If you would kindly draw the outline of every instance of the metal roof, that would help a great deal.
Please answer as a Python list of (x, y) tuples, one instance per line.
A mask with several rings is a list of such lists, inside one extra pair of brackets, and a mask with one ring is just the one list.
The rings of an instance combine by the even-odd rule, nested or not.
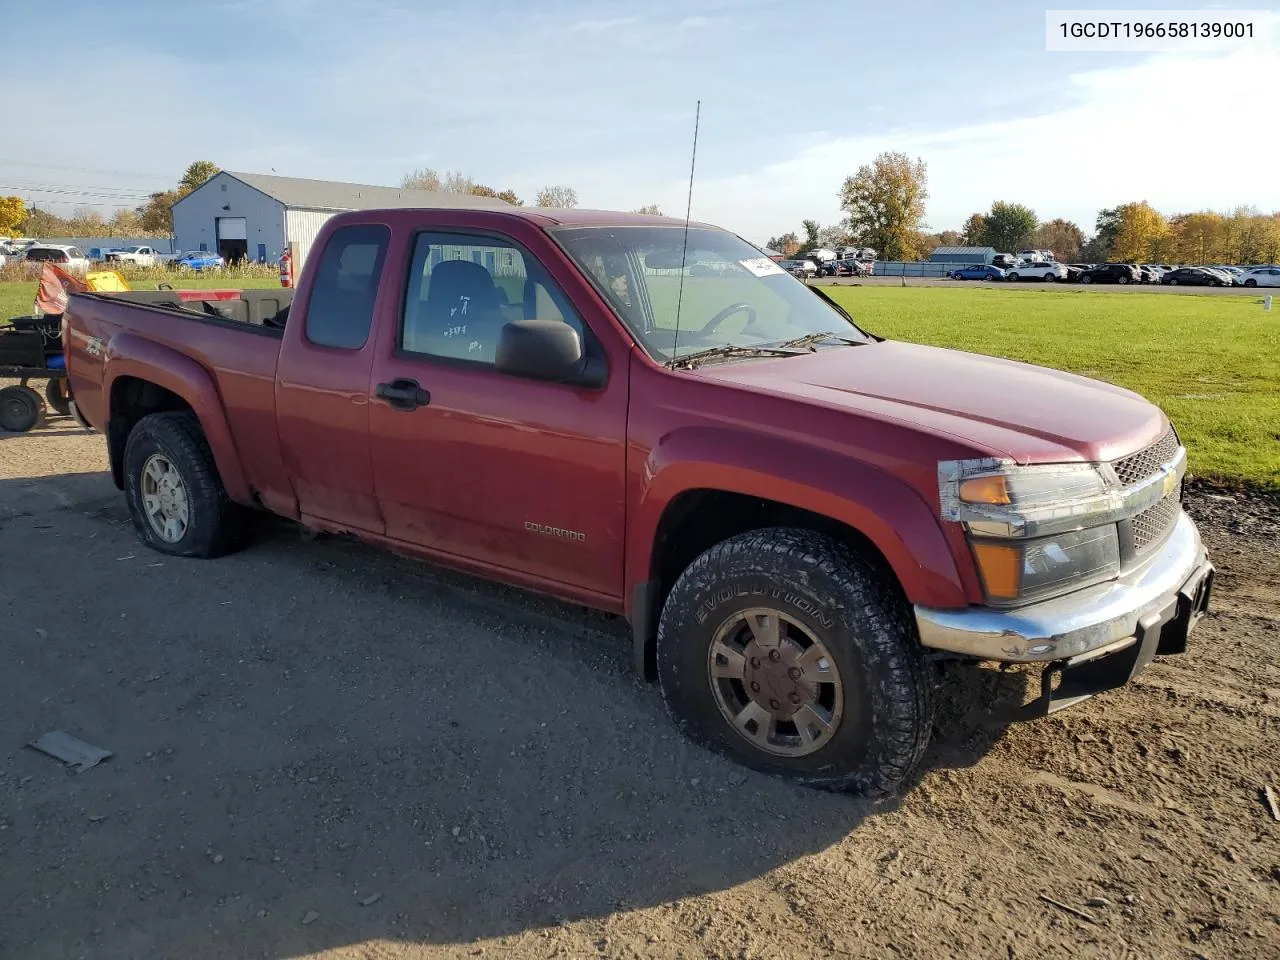
[(995, 248), (990, 246), (974, 247), (952, 246), (940, 246), (935, 248), (932, 255), (949, 255), (980, 256), (988, 253), (995, 254)]
[[(510, 204), (498, 198), (423, 191), (373, 185), (304, 179), (242, 172), (221, 171), (227, 175), (292, 208), (320, 210), (355, 210), (424, 207), (511, 208)], [(214, 177), (198, 190), (218, 179)]]

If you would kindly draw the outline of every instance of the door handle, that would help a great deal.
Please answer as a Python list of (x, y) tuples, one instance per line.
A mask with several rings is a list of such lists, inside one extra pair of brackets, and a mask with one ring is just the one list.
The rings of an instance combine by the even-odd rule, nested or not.
[(377, 384), (376, 391), (377, 398), (384, 400), (391, 406), (397, 409), (411, 410), (430, 403), (430, 393), (420, 387), (416, 380), (404, 378), (398, 378), (389, 382)]

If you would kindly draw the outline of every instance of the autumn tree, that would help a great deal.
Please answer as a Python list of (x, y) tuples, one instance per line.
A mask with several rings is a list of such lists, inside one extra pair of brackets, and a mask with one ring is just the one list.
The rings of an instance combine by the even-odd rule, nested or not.
[(998, 251), (1012, 253), (1027, 247), (1038, 225), (1036, 214), (1028, 206), (996, 200), (985, 217), (983, 245), (993, 247)]
[(143, 234), (150, 236), (172, 236), (172, 205), (184, 195), (176, 190), (151, 193), (148, 201), (136, 209)]
[(510, 189), (499, 191), (486, 185), (477, 183), (472, 185), (468, 192), (472, 195), (490, 197), (501, 199), (515, 206), (519, 206), (523, 205), (521, 199)]
[(791, 258), (800, 248), (800, 243), (797, 234), (792, 231), (779, 236), (770, 238), (764, 246), (781, 253), (786, 257)]
[(536, 206), (547, 208), (572, 208), (577, 206), (578, 198), (575, 190), (571, 187), (556, 185), (550, 185), (539, 190), (536, 199)]
[(220, 168), (210, 161), (200, 160), (192, 163), (187, 167), (179, 182), (178, 190), (183, 195), (197, 188), (221, 172)]
[(1159, 259), (1164, 254), (1168, 233), (1168, 226), (1166, 218), (1144, 201), (1122, 205), (1115, 209), (1116, 222), (1115, 237), (1111, 252), (1113, 259), (1122, 262), (1148, 262)]
[(951, 230), (945, 230), (936, 235), (937, 246), (958, 246), (963, 245), (963, 236), (959, 231)]
[(986, 217), (980, 213), (974, 213), (967, 218), (962, 228), (961, 235), (963, 245), (972, 246), (986, 246)]
[(0, 200), (0, 234), (11, 236), (19, 232), (19, 228), (27, 218), (28, 213), (25, 201), (19, 196), (2, 196)]
[(21, 232), (26, 236), (34, 238), (46, 238), (56, 236), (66, 235), (63, 220), (49, 211), (32, 207), (21, 225)]
[(873, 247), (883, 259), (912, 259), (920, 255), (920, 232), (924, 228), (925, 202), (928, 198), (927, 181), (927, 165), (920, 159), (913, 161), (903, 152), (884, 152), (870, 164), (861, 166), (855, 174), (846, 178), (840, 191), (841, 207), (846, 213), (847, 232), (861, 243)]
[(441, 192), (442, 181), (438, 173), (434, 169), (424, 168), (407, 173), (402, 177), (401, 186), (404, 189), (432, 192)]
[(663, 213), (657, 203), (643, 205), (633, 212), (640, 214), (656, 216), (663, 216)]
[(842, 224), (834, 224), (820, 228), (818, 235), (818, 246), (831, 249), (835, 249), (850, 243), (848, 232)]
[(141, 218), (136, 210), (120, 209), (115, 212), (108, 223), (108, 235), (112, 237), (132, 237), (146, 235), (141, 226)]
[(1052, 251), (1057, 262), (1073, 262), (1079, 257), (1081, 248), (1084, 243), (1083, 231), (1073, 222), (1060, 218), (1056, 218), (1038, 226), (1032, 236), (1032, 245), (1035, 249)]

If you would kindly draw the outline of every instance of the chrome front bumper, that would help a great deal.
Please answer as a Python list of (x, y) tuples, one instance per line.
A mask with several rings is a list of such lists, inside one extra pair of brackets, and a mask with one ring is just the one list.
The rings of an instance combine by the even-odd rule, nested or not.
[(978, 659), (1018, 663), (1030, 663), (1069, 660), (1083, 655), (1100, 656), (1123, 650), (1139, 640), (1140, 622), (1171, 605), (1188, 585), (1213, 572), (1194, 522), (1181, 511), (1173, 531), (1158, 552), (1144, 565), (1112, 581), (1049, 600), (1010, 610), (975, 607), (956, 609), (914, 608), (923, 647)]

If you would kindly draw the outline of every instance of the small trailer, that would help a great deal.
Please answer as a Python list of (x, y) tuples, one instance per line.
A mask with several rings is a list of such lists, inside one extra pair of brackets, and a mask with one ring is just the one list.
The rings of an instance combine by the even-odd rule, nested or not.
[[(0, 430), (11, 432), (25, 432), (40, 424), (49, 408), (63, 415), (69, 414), (71, 405), (61, 341), (61, 314), (12, 318), (9, 322), (11, 329), (0, 331), (0, 378), (19, 379), (19, 384), (0, 387)], [(32, 380), (46, 380), (43, 395), (28, 384)]]

